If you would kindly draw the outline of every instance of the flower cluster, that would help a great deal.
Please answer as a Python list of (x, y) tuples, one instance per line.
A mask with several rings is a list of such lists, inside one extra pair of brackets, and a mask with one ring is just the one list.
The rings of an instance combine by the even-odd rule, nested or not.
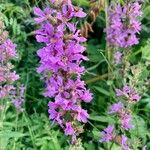
[[(119, 118), (120, 126), (121, 130), (125, 130), (127, 131), (135, 126), (132, 123), (132, 117), (131, 110), (120, 101), (116, 103), (114, 103), (111, 107), (110, 105), (109, 112), (107, 113), (112, 114), (117, 114), (118, 118)], [(123, 99), (125, 100), (124, 103), (127, 104), (130, 102), (135, 102), (139, 101), (141, 97), (139, 95), (134, 89), (127, 85), (126, 85), (121, 89), (116, 89), (116, 96), (118, 97), (122, 97), (122, 101)], [(102, 132), (102, 142), (116, 141), (116, 137), (118, 137), (119, 136), (115, 134), (114, 124), (113, 126), (109, 126), (108, 128), (104, 129), (104, 132)], [(121, 135), (122, 142), (120, 142), (118, 143), (122, 146), (122, 150), (127, 150), (129, 149), (129, 145), (127, 141), (128, 141), (126, 136), (125, 135)]]
[(124, 89), (119, 90), (121, 89), (116, 89), (116, 96), (120, 97), (121, 96), (125, 97), (128, 101), (134, 102), (138, 102), (141, 98), (141, 96), (139, 96), (139, 94), (132, 88), (127, 85), (126, 85), (122, 88)]
[(121, 140), (122, 150), (130, 150), (130, 148), (128, 142), (128, 138), (126, 136), (122, 135)]
[(135, 0), (133, 1), (129, 1), (122, 6), (119, 4), (112, 5), (109, 7), (108, 14), (109, 25), (106, 29), (107, 36), (107, 40), (111, 46), (126, 48), (133, 45), (138, 44), (139, 40), (136, 35), (140, 32), (141, 28), (141, 24), (139, 20), (138, 21), (138, 17), (142, 15), (141, 6), (139, 0)]
[(133, 126), (131, 122), (131, 113), (127, 110), (126, 109), (122, 103), (120, 102), (113, 104), (110, 108), (109, 114), (112, 114), (117, 113), (118, 114), (121, 125), (121, 129), (122, 128), (125, 130), (130, 130), (128, 129), (133, 128)]
[[(13, 84), (15, 81), (19, 79), (19, 75), (17, 75), (15, 71), (13, 71), (11, 70), (15, 67), (11, 64), (10, 60), (15, 59), (17, 55), (16, 52), (16, 44), (15, 44), (8, 38), (8, 34), (7, 31), (4, 30), (5, 28), (3, 23), (0, 19), (0, 98), (1, 100), (6, 98), (10, 98), (11, 96), (12, 91), (16, 89)], [(12, 101), (13, 103), (13, 99), (12, 97)]]
[[(114, 47), (115, 49), (122, 48), (127, 48), (136, 44), (138, 44), (139, 40), (137, 37), (137, 32), (139, 35), (139, 33), (141, 29), (141, 24), (138, 19), (142, 14), (140, 0), (135, 0), (131, 1), (126, 1), (123, 5), (119, 4), (114, 4), (109, 7), (108, 12), (108, 20), (109, 24), (107, 28), (106, 29), (107, 36), (107, 40), (110, 46)], [(131, 107), (130, 109), (131, 104), (138, 102), (141, 98), (141, 97), (134, 88), (126, 84), (127, 85), (124, 85), (122, 89), (116, 89), (116, 94), (117, 100), (119, 97), (119, 102), (116, 103), (109, 107), (109, 114), (114, 114), (117, 119), (118, 121), (119, 119), (119, 126), (121, 130), (121, 132), (124, 131), (123, 133), (134, 127), (133, 123), (132, 122), (132, 114)], [(104, 132), (102, 132), (102, 142), (105, 142), (114, 141), (120, 144), (122, 149), (123, 150), (129, 150), (130, 148), (130, 144), (129, 144), (127, 136), (123, 135), (118, 135), (115, 131), (115, 129), (114, 124), (112, 129), (110, 125), (108, 128), (104, 129)], [(118, 64), (122, 63), (122, 67), (123, 65), (126, 72), (126, 58), (123, 56), (126, 56), (126, 49), (124, 49), (123, 55), (120, 51), (116, 51), (114, 55), (114, 64)], [(106, 132), (107, 129), (110, 132)], [(123, 61), (121, 60), (124, 59)]]
[(102, 131), (102, 139), (100, 139), (100, 142), (108, 142), (113, 140), (115, 136), (114, 133), (114, 126), (113, 125), (109, 125), (108, 127), (103, 130), (105, 131)]
[(100, 142), (107, 142), (114, 141), (121, 145), (121, 150), (130, 150), (128, 139), (127, 137), (123, 135), (121, 136), (116, 135), (115, 133), (115, 129), (113, 125), (109, 125), (107, 128), (106, 127), (102, 133), (102, 139), (101, 137)]
[(37, 69), (38, 73), (42, 73), (44, 77), (43, 78), (46, 84), (46, 89), (44, 93), (44, 97), (54, 97), (54, 101), (50, 101), (48, 105), (49, 118), (55, 121), (61, 126), (64, 131), (66, 135), (71, 135), (74, 140), (76, 136), (83, 131), (83, 130), (79, 123), (80, 122), (86, 123), (89, 116), (86, 109), (85, 111), (81, 106), (81, 103), (84, 102), (89, 103), (92, 99), (92, 95), (89, 90), (86, 89), (84, 81), (81, 81), (81, 76), (85, 71), (84, 67), (80, 66), (81, 62), (84, 60), (88, 60), (87, 57), (83, 56), (83, 52), (85, 51), (85, 47), (82, 46), (81, 43), (86, 41), (86, 39), (80, 35), (80, 30), (77, 29), (77, 23), (73, 23), (72, 19), (76, 17), (82, 18), (87, 15), (81, 10), (83, 9), (73, 6), (71, 0), (65, 0), (59, 1), (55, 0), (51, 0), (51, 7), (48, 7), (43, 10), (39, 8), (34, 8), (34, 14), (37, 16), (35, 20), (41, 27), (39, 30), (35, 31), (37, 41), (41, 43), (45, 43), (45, 47), (39, 49), (37, 53), (40, 58), (40, 67)]
[(116, 65), (121, 63), (123, 55), (121, 52), (117, 51), (116, 51), (114, 55), (114, 64), (116, 64)]
[(25, 97), (24, 92), (25, 94), (25, 89), (24, 85), (21, 85), (18, 89), (16, 88), (11, 91), (12, 104), (14, 105), (17, 110), (21, 112), (24, 111), (23, 105), (24, 103)]

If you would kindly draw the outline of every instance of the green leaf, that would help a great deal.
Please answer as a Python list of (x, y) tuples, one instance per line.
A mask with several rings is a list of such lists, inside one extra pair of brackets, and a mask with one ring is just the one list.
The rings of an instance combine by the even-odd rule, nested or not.
[(0, 149), (5, 150), (7, 145), (8, 145), (9, 141), (9, 138), (5, 137), (6, 138), (1, 138), (0, 136)]
[(25, 134), (23, 134), (19, 132), (14, 132), (7, 130), (9, 131), (5, 130), (7, 131), (0, 131), (0, 138), (17, 138), (25, 136), (23, 135)]
[(142, 58), (150, 61), (150, 38), (147, 42), (147, 44), (143, 47), (141, 48), (142, 54)]
[(100, 87), (98, 87), (94, 86), (95, 89), (99, 92), (107, 96), (110, 96), (110, 92)]
[(102, 122), (106, 122), (111, 124), (115, 123), (115, 121), (112, 117), (106, 116), (90, 116), (90, 120)]
[[(122, 148), (120, 146), (114, 143), (113, 142), (113, 146), (112, 143), (111, 142), (107, 145), (109, 145), (109, 147), (111, 147), (111, 150), (120, 150)], [(112, 145), (112, 148), (111, 146)]]

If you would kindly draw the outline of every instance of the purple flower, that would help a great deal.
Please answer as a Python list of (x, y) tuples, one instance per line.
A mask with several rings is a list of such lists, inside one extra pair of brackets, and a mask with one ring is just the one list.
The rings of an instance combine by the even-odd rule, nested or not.
[(107, 128), (106, 127), (102, 133), (102, 139), (101, 137), (100, 142), (107, 142), (112, 141), (114, 137), (113, 133), (114, 131), (114, 126), (113, 125), (109, 125)]
[(86, 123), (88, 118), (89, 118), (89, 116), (86, 110), (85, 110), (80, 107), (78, 107), (77, 110), (77, 120), (81, 122)]
[(72, 123), (71, 122), (67, 122), (66, 125), (65, 131), (64, 129), (66, 135), (73, 135), (75, 132), (72, 126)]
[(17, 75), (15, 71), (13, 72), (12, 72), (6, 75), (6, 79), (7, 81), (11, 81), (11, 82), (15, 81), (19, 79), (19, 75)]
[(16, 48), (16, 44), (15, 44), (7, 37), (6, 32), (5, 30), (4, 32), (4, 27), (2, 22), (0, 19), (0, 27), (1, 35), (5, 35), (5, 37), (1, 37), (0, 44), (0, 99), (2, 100), (6, 98), (9, 99), (11, 99), (12, 104), (13, 103), (17, 110), (21, 111), (23, 110), (22, 107), (24, 100), (24, 87), (22, 86), (19, 87), (19, 89), (15, 88), (14, 83), (15, 81), (19, 79), (19, 75), (16, 74), (16, 71), (12, 71), (12, 69), (15, 67), (11, 64), (11, 60), (16, 58), (17, 57)]
[(110, 45), (118, 47), (122, 47), (125, 48), (139, 43), (139, 40), (136, 35), (137, 33), (138, 35), (141, 29), (141, 24), (138, 19), (138, 17), (142, 15), (141, 8), (141, 6), (138, 1), (134, 1), (136, 2), (131, 2), (125, 3), (122, 7), (120, 4), (112, 5), (109, 7), (108, 12), (109, 25), (107, 29), (106, 30), (107, 35), (107, 39)]
[(114, 90), (116, 91), (116, 96), (119, 96), (117, 97), (122, 96), (125, 94), (121, 91), (123, 90), (118, 89)]
[(117, 51), (114, 56), (115, 62), (113, 63), (118, 64), (121, 62), (122, 57), (122, 53), (118, 51)]
[(124, 107), (122, 103), (120, 102), (113, 104), (110, 108), (109, 113), (119, 113)]
[(147, 150), (147, 146), (146, 145), (141, 149), (143, 150)]
[(53, 11), (49, 9), (51, 8), (48, 8), (48, 7), (44, 9), (44, 10), (43, 12), (40, 8), (34, 7), (33, 10), (34, 10), (34, 14), (38, 16), (39, 17), (35, 18), (35, 21), (38, 23), (42, 23), (42, 22), (47, 20), (48, 19), (48, 15), (51, 15), (49, 14)]
[(77, 7), (73, 6), (71, 0), (59, 1), (52, 0), (52, 6), (57, 6), (57, 9), (49, 8), (42, 10), (39, 8), (34, 8), (34, 12), (37, 17), (35, 21), (40, 24), (41, 28), (39, 30), (35, 31), (36, 35), (37, 42), (44, 43), (46, 47), (39, 49), (37, 53), (40, 58), (40, 65), (36, 72), (44, 74), (42, 78), (45, 81), (46, 87), (44, 94), (45, 97), (53, 97), (54, 102), (49, 102), (48, 107), (49, 118), (56, 122), (63, 128), (66, 135), (71, 135), (74, 140), (74, 133), (79, 134), (81, 129), (81, 122), (86, 123), (89, 116), (86, 110), (81, 107), (81, 102), (89, 103), (92, 99), (92, 95), (89, 90), (85, 87), (85, 83), (81, 79), (81, 75), (85, 73), (85, 68), (79, 64), (81, 64), (83, 60), (89, 60), (83, 54), (86, 48), (80, 44), (87, 40), (81, 36), (80, 32), (77, 28), (77, 23), (73, 23), (71, 22), (74, 17), (78, 17), (81, 18), (86, 16), (82, 9)]
[(0, 45), (0, 55), (1, 53), (0, 57), (0, 61), (7, 61), (11, 59), (14, 59), (16, 56), (16, 44), (14, 44), (10, 39), (6, 39), (8, 40), (4, 41), (4, 43)]
[(128, 140), (126, 136), (122, 135), (121, 144), (121, 150), (130, 150), (129, 143), (128, 145)]
[(92, 98), (92, 95), (89, 90), (85, 90), (87, 91), (82, 92), (81, 97), (80, 97), (83, 101), (89, 103), (87, 102), (91, 102)]
[(75, 10), (72, 4), (71, 0), (68, 0), (68, 2), (62, 6), (62, 15), (66, 17), (64, 18), (70, 19), (75, 16), (75, 17), (84, 18), (86, 15), (87, 14), (83, 12), (82, 8), (76, 9)]
[(121, 126), (123, 129), (128, 130), (134, 127), (132, 123), (131, 122), (132, 117), (130, 113), (125, 111), (121, 111), (123, 112), (120, 112), (119, 116), (120, 115)]
[(24, 110), (23, 107), (24, 102), (25, 98), (25, 94), (23, 93), (25, 93), (25, 89), (24, 85), (21, 85), (18, 90), (16, 89), (14, 89), (12, 90), (10, 96), (11, 94), (12, 103), (16, 108), (17, 110), (22, 112)]
[(52, 119), (56, 119), (58, 115), (58, 111), (57, 113), (56, 109), (59, 108), (59, 105), (53, 102), (49, 102), (48, 104), (49, 110), (48, 108), (49, 118)]
[(135, 89), (132, 88), (127, 85), (126, 85), (122, 88), (124, 89), (116, 89), (116, 96), (121, 97), (119, 96), (124, 96), (125, 97), (129, 100), (133, 102), (136, 102), (140, 100), (141, 98), (137, 92), (136, 93)]
[(12, 91), (14, 88), (14, 86), (12, 85), (5, 84), (4, 86), (0, 86), (0, 99), (3, 99), (10, 96), (11, 89)]
[(81, 8), (75, 12), (74, 16), (81, 18), (82, 18), (86, 17), (86, 13), (84, 13), (82, 8)]

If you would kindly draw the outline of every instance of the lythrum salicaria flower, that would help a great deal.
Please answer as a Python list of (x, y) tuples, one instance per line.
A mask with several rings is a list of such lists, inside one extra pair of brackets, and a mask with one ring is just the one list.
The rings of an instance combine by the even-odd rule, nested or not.
[(123, 96), (128, 100), (132, 102), (138, 102), (141, 98), (141, 97), (136, 91), (136, 90), (127, 85), (126, 85), (121, 89), (116, 89), (116, 96), (121, 97), (119, 96)]
[(108, 12), (108, 15), (109, 25), (106, 29), (107, 36), (107, 40), (111, 46), (126, 48), (128, 47), (139, 43), (139, 39), (137, 37), (137, 33), (138, 35), (141, 29), (141, 24), (138, 18), (142, 15), (141, 6), (141, 5), (138, 0), (134, 0), (136, 1), (131, 1), (125, 2), (125, 4), (123, 6), (119, 4), (110, 5)]
[(44, 97), (52, 97), (55, 99), (49, 102), (48, 106), (49, 118), (53, 120), (59, 124), (64, 131), (66, 135), (70, 135), (74, 138), (83, 130), (80, 123), (86, 123), (89, 116), (86, 110), (81, 107), (81, 103), (85, 102), (87, 103), (92, 100), (92, 95), (88, 89), (86, 89), (84, 81), (81, 81), (81, 75), (85, 73), (85, 68), (79, 64), (84, 60), (88, 60), (86, 56), (82, 55), (86, 48), (80, 44), (86, 41), (86, 39), (80, 35), (80, 30), (77, 29), (77, 23), (72, 22), (72, 18), (82, 18), (86, 16), (82, 9), (77, 7), (73, 6), (71, 0), (59, 1), (52, 0), (52, 7), (48, 7), (43, 10), (39, 8), (34, 8), (34, 12), (37, 17), (35, 20), (40, 26), (39, 30), (35, 31), (36, 35), (37, 42), (44, 43), (45, 45), (43, 48), (39, 49), (37, 53), (40, 58), (40, 65), (37, 71), (43, 74), (43, 78), (46, 84), (46, 89), (44, 93)]
[(113, 140), (114, 136), (114, 126), (112, 125), (110, 125), (102, 131), (102, 139), (101, 137), (100, 142), (108, 142)]
[[(143, 6), (141, 4), (142, 0), (133, 0), (131, 1), (126, 1), (122, 4), (118, 1), (111, 4), (108, 9), (108, 25), (106, 28), (106, 39), (108, 43), (109, 48), (113, 50), (117, 50), (114, 54), (114, 64), (120, 64), (121, 67), (124, 73), (122, 77), (124, 81), (128, 81), (125, 77), (124, 74), (126, 74), (128, 64), (129, 64), (126, 59), (130, 51), (130, 47), (139, 43), (138, 35), (141, 30), (141, 23), (138, 18), (142, 15), (141, 7)], [(115, 135), (114, 142), (118, 143), (121, 147), (122, 150), (130, 150), (131, 145), (129, 145), (129, 141), (127, 137), (128, 136), (123, 135), (132, 128), (134, 127), (133, 123), (132, 122), (132, 114), (131, 105), (132, 105), (137, 102), (141, 99), (141, 97), (136, 90), (135, 84), (131, 81), (128, 82), (131, 84), (124, 84), (123, 88), (119, 89), (115, 89), (117, 102), (111, 106), (110, 106), (108, 114), (114, 115), (114, 118), (117, 120), (116, 133), (114, 130), (113, 132)], [(118, 51), (119, 48), (122, 52), (122, 53)], [(119, 131), (118, 133), (117, 131), (118, 129)]]
[(110, 115), (112, 113), (117, 113), (121, 112), (121, 111), (124, 107), (123, 103), (121, 102), (119, 102), (114, 104), (110, 107), (109, 111)]
[(128, 142), (128, 138), (126, 136), (122, 135), (121, 142), (121, 150), (130, 150), (130, 148)]
[(122, 111), (119, 113), (120, 117), (121, 126), (124, 130), (128, 130), (134, 127), (131, 121), (132, 119), (132, 117), (130, 113), (126, 111)]
[[(13, 71), (11, 70), (15, 67), (11, 64), (11, 60), (16, 58), (17, 57), (16, 48), (16, 44), (15, 44), (8, 38), (8, 34), (6, 30), (5, 32), (5, 28), (3, 23), (0, 19), (0, 100), (9, 99), (11, 99), (11, 101), (17, 109), (21, 110), (22, 108), (22, 103), (24, 95), (24, 93), (21, 89), (20, 93), (19, 91), (17, 92), (21, 94), (20, 95), (20, 97), (17, 101), (16, 97), (17, 99), (16, 95), (13, 95), (12, 97), (12, 93), (16, 93), (17, 91), (16, 87), (14, 86), (14, 82), (19, 79), (19, 75), (17, 75), (15, 71)], [(20, 88), (22, 88), (21, 86)]]
[(117, 51), (114, 55), (114, 62), (116, 65), (121, 63), (122, 56), (123, 54), (121, 52)]

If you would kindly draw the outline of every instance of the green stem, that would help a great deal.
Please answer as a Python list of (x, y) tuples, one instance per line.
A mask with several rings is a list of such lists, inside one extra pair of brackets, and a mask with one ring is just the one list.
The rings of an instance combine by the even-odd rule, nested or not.
[(113, 146), (114, 142), (115, 141), (113, 141), (110, 146), (109, 150), (111, 150)]
[[(19, 114), (17, 110), (16, 109), (17, 117), (16, 115), (15, 126), (15, 131), (17, 131), (18, 125), (17, 127), (18, 122), (18, 118)], [(13, 150), (15, 150), (16, 146), (16, 141), (17, 139), (15, 137), (14, 141)]]
[(27, 122), (27, 125), (31, 139), (34, 149), (35, 150), (37, 150), (37, 148), (35, 144), (34, 134), (30, 126), (30, 121), (27, 117), (26, 113), (24, 111), (23, 116), (24, 117), (26, 124)]
[[(106, 24), (106, 28), (107, 30), (109, 26), (108, 13), (108, 0), (105, 0), (105, 20)], [(106, 55), (108, 59), (109, 63), (110, 62), (111, 56), (109, 46), (109, 44), (106, 39)], [(108, 68), (108, 72), (110, 69), (111, 68)]]
[(88, 123), (94, 128), (99, 131), (99, 129), (88, 120)]
[[(6, 118), (6, 112), (9, 107), (9, 103), (5, 100), (7, 99), (1, 99), (0, 102), (1, 100), (1, 105), (2, 109), (1, 111), (0, 109), (1, 113), (0, 117), (1, 115), (0, 120), (0, 131), (3, 131), (4, 129), (4, 122)], [(0, 139), (0, 150), (3, 150), (3, 144), (1, 140), (3, 139)]]
[(96, 77), (86, 81), (86, 84), (89, 84), (97, 81), (102, 80), (108, 77), (109, 75), (107, 72), (106, 74), (98, 76), (96, 76)]
[(6, 115), (5, 115), (7, 110), (9, 106), (6, 100), (7, 99), (2, 99), (4, 100), (1, 100), (2, 111), (1, 112), (1, 126), (0, 126), (3, 130), (4, 125), (3, 127), (3, 124), (6, 117)]

